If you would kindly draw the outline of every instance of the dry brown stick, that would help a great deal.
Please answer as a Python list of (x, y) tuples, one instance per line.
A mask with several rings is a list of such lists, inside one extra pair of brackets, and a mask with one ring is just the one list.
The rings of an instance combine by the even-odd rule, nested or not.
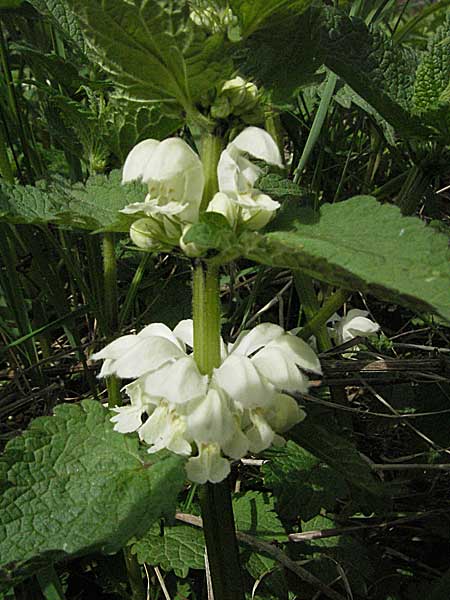
[(332, 360), (324, 358), (321, 362), (325, 375), (332, 375), (336, 372), (342, 374), (343, 372), (350, 373), (390, 371), (409, 371), (416, 372), (420, 370), (439, 373), (450, 367), (450, 362), (447, 357), (443, 357), (435, 359), (394, 359), (386, 360), (382, 359), (376, 360), (371, 359), (357, 360)]
[[(414, 433), (418, 437), (428, 444), (432, 448), (445, 453), (450, 454), (450, 450), (447, 448), (443, 448), (406, 420), (403, 424)], [(390, 411), (393, 415), (399, 415), (398, 411), (387, 402), (368, 382), (361, 378), (361, 382), (382, 405)]]
[(423, 471), (427, 470), (450, 471), (450, 463), (446, 464), (444, 463), (440, 464), (412, 463), (405, 463), (401, 464), (397, 463), (393, 464), (381, 464), (371, 463), (370, 468), (375, 471), (382, 471), (423, 470)]
[(363, 376), (373, 382), (382, 383), (401, 383), (407, 381), (421, 381), (425, 380), (446, 381), (450, 380), (450, 360), (442, 355), (437, 359), (392, 359), (388, 360), (382, 359), (375, 360), (371, 359), (357, 360), (335, 360), (324, 357), (321, 360), (324, 376), (322, 385), (344, 384), (349, 385), (358, 385), (359, 377)]
[[(330, 588), (320, 580), (288, 557), (278, 548), (266, 542), (262, 541), (242, 532), (237, 531), (236, 536), (239, 541), (251, 547), (258, 552), (266, 554), (291, 571), (304, 581), (321, 591), (324, 595), (332, 600), (346, 600), (344, 596)], [(202, 519), (191, 514), (181, 513), (176, 513), (176, 519), (185, 523), (198, 527), (202, 527)]]
[(394, 414), (382, 413), (346, 406), (329, 401), (317, 398), (316, 397), (305, 393), (300, 395), (294, 395), (297, 399), (306, 401), (338, 410), (360, 414), (366, 416), (366, 415), (395, 420), (405, 420), (428, 416), (433, 416), (450, 412), (450, 409), (444, 409), (437, 411), (432, 411), (417, 413), (404, 413), (400, 414), (398, 413)]
[(408, 517), (404, 517), (390, 521), (373, 524), (364, 524), (352, 526), (336, 528), (332, 528), (321, 530), (315, 530), (299, 533), (288, 534), (289, 540), (293, 542), (303, 542), (323, 538), (336, 537), (347, 534), (358, 533), (362, 530), (375, 529), (385, 529), (394, 526), (412, 522), (430, 516), (430, 512)]

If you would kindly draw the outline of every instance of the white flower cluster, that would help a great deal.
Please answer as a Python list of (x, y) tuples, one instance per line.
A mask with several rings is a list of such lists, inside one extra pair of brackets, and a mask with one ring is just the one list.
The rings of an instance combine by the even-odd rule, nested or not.
[[(169, 138), (161, 142), (151, 139), (144, 140), (135, 146), (127, 156), (123, 169), (122, 183), (140, 179), (148, 185), (148, 193), (144, 201), (128, 205), (121, 212), (128, 214), (143, 213), (147, 217), (136, 220), (131, 227), (130, 235), (136, 246), (157, 251), (166, 250), (178, 244), (189, 254), (189, 247), (184, 244), (182, 238), (191, 225), (198, 222), (204, 187), (204, 176), (202, 162), (196, 153), (181, 138)], [(255, 127), (248, 127), (231, 142), (222, 153), (217, 168), (219, 191), (212, 199), (206, 210), (221, 213), (234, 229), (241, 225), (251, 229), (259, 229), (268, 223), (280, 204), (253, 187), (262, 170), (248, 159), (247, 155), (278, 167), (282, 166), (280, 151), (272, 138), (265, 130)]]
[(305, 415), (289, 392), (307, 392), (309, 381), (303, 370), (320, 374), (321, 369), (318, 357), (306, 342), (286, 332), (279, 326), (269, 323), (260, 324), (250, 331), (242, 333), (234, 343), (226, 345), (221, 340), (221, 363), (209, 377), (200, 373), (190, 350), (193, 345), (193, 328), (191, 320), (183, 320), (172, 331), (162, 323), (151, 324), (136, 335), (126, 335), (114, 341), (91, 358), (104, 361), (99, 377), (115, 374), (122, 379), (135, 379), (124, 388), (130, 400), (130, 405), (114, 408), (114, 429), (123, 433), (137, 431), (141, 440), (149, 445), (148, 452), (153, 453), (165, 448), (175, 453), (189, 457), (186, 467), (188, 479), (200, 483), (222, 481), (230, 471), (230, 460), (244, 457), (248, 452), (257, 453), (284, 440), (279, 435), (303, 419)]

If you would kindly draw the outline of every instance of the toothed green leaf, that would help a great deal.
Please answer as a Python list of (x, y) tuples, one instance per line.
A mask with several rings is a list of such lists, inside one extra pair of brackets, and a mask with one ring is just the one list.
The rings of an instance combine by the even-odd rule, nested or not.
[(382, 205), (370, 196), (357, 196), (340, 203), (323, 205), (318, 216), (305, 209), (298, 210), (299, 216), (296, 221), (291, 221), (288, 231), (276, 231), (265, 234), (253, 232), (245, 232), (237, 239), (213, 229), (206, 224), (195, 225), (189, 232), (189, 240), (205, 247), (214, 248), (223, 252), (213, 259), (219, 263), (242, 256), (266, 265), (303, 270), (311, 276), (349, 290), (359, 290), (399, 304), (407, 305), (414, 310), (438, 313), (450, 322), (450, 270), (448, 237), (427, 226), (417, 217), (403, 217), (398, 208), (392, 205)]
[(205, 569), (204, 542), (203, 529), (183, 524), (169, 525), (162, 527), (157, 523), (140, 539), (132, 545), (132, 552), (137, 555), (139, 563), (146, 563), (153, 566), (160, 566), (166, 571), (173, 570), (178, 577), (186, 578), (190, 569)]
[(109, 553), (118, 551), (130, 538), (149, 526), (163, 514), (172, 514), (175, 509), (176, 497), (184, 482), (183, 459), (174, 455), (150, 456), (139, 445), (137, 437), (115, 433), (110, 421), (111, 413), (98, 402), (87, 400), (78, 405), (67, 404), (56, 407), (54, 416), (37, 418), (24, 433), (8, 444), (0, 463), (0, 583), (8, 584), (27, 576), (49, 563), (98, 551)]
[(209, 88), (232, 73), (232, 66), (224, 47), (224, 31), (206, 35), (189, 17), (189, 6), (186, 0), (175, 3), (168, 0), (149, 1), (145, 0), (97, 2), (92, 0), (69, 0), (68, 4), (77, 12), (84, 32), (100, 64), (126, 92), (127, 96), (144, 101), (165, 101), (173, 114), (180, 116), (183, 111), (192, 111), (195, 103)]
[(0, 183), (0, 220), (15, 224), (43, 224), (50, 223), (75, 229), (84, 229), (92, 231), (106, 231), (127, 232), (135, 217), (118, 212), (127, 205), (134, 202), (142, 202), (146, 192), (146, 187), (140, 183), (136, 182), (121, 186), (119, 170), (113, 172), (108, 176), (100, 175), (89, 178), (85, 185), (80, 183), (74, 184), (61, 180), (50, 185), (41, 187), (12, 185)]

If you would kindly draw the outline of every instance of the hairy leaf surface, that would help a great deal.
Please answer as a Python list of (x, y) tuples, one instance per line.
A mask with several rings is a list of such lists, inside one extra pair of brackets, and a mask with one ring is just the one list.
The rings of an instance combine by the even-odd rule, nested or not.
[(156, 522), (145, 535), (132, 545), (132, 552), (137, 555), (139, 563), (146, 563), (153, 566), (160, 566), (166, 571), (173, 570), (178, 577), (186, 577), (190, 568), (195, 569), (204, 569), (204, 537), (202, 529), (183, 524), (169, 525), (162, 527)]
[(61, 405), (56, 408), (54, 416), (35, 419), (25, 433), (9, 442), (0, 464), (0, 580), (6, 583), (11, 580), (24, 577), (48, 563), (97, 551), (109, 553), (118, 551), (131, 537), (150, 525), (163, 514), (171, 514), (175, 507), (176, 497), (184, 482), (183, 460), (173, 455), (162, 457), (150, 457), (139, 445), (137, 437), (119, 434), (113, 431), (109, 412), (98, 402), (86, 400), (79, 405)]
[(298, 515), (304, 520), (308, 520), (319, 514), (322, 508), (332, 511), (335, 509), (336, 499), (348, 495), (348, 488), (342, 476), (337, 473), (309, 452), (292, 441), (288, 441), (285, 447), (268, 450), (264, 454), (270, 459), (262, 467), (265, 483), (274, 493), (278, 502), (278, 512), (287, 519), (296, 519)]
[(223, 250), (214, 260), (219, 263), (242, 256), (267, 265), (303, 270), (314, 278), (351, 290), (358, 290), (410, 307), (414, 310), (424, 310), (437, 313), (450, 321), (450, 270), (448, 238), (428, 227), (417, 217), (403, 217), (396, 206), (379, 204), (374, 198), (367, 196), (357, 196), (340, 203), (322, 205), (320, 216), (307, 209), (298, 211), (300, 216), (295, 222), (291, 222), (291, 230), (270, 232), (264, 235), (256, 232), (245, 232), (238, 239), (225, 231), (218, 231), (208, 224), (196, 224), (189, 232), (189, 240), (204, 246)]
[(426, 134), (426, 128), (412, 115), (414, 82), (418, 61), (416, 53), (408, 47), (393, 43), (380, 28), (369, 30), (362, 20), (350, 18), (341, 12), (329, 10), (327, 14), (327, 31), (325, 64), (336, 73), (398, 130), (408, 135), (419, 135)]
[(224, 49), (224, 34), (220, 32), (208, 36), (189, 19), (188, 3), (184, 1), (174, 3), (169, 0), (152, 1), (138, 0), (127, 2), (116, 0), (101, 3), (91, 0), (69, 0), (69, 4), (76, 10), (91, 46), (103, 68), (109, 72), (117, 83), (125, 88), (126, 94), (142, 101), (163, 100), (174, 104), (175, 113), (182, 109), (190, 111), (193, 102), (217, 81), (226, 79), (232, 68)]
[(44, 15), (50, 17), (53, 23), (74, 43), (84, 52), (84, 38), (79, 25), (76, 15), (69, 7), (67, 3), (63, 0), (30, 0), (30, 3), (40, 12)]
[(105, 231), (128, 232), (130, 225), (136, 218), (117, 212), (130, 203), (142, 201), (146, 193), (146, 187), (139, 182), (135, 182), (122, 186), (120, 182), (120, 171), (114, 171), (108, 176), (99, 175), (90, 177), (85, 184), (71, 184), (65, 181), (55, 182), (49, 187), (40, 187), (0, 184), (0, 220), (15, 224), (45, 224), (50, 223), (76, 229), (85, 229), (93, 231)]
[(418, 64), (418, 56), (412, 49), (395, 43), (379, 28), (369, 29), (363, 20), (350, 17), (342, 11), (321, 5), (315, 5), (300, 15), (284, 21), (274, 19), (249, 38), (243, 69), (272, 90), (275, 100), (283, 102), (299, 87), (307, 85), (314, 81), (314, 73), (324, 64), (346, 82), (357, 94), (400, 133), (410, 136), (428, 136), (432, 131), (413, 113), (413, 98), (415, 75)]
[(423, 56), (417, 70), (414, 91), (414, 102), (415, 108), (421, 115), (446, 134), (450, 131), (450, 10), (446, 18), (429, 42), (427, 51)]
[(201, 246), (223, 250), (214, 259), (218, 264), (242, 256), (267, 265), (302, 270), (317, 279), (351, 290), (359, 290), (396, 303), (410, 306), (413, 310), (435, 312), (450, 321), (450, 254), (448, 248), (448, 237), (428, 227), (419, 218), (402, 216), (398, 208), (392, 205), (382, 205), (370, 196), (357, 196), (343, 202), (323, 205), (318, 216), (308, 209), (298, 209), (298, 218), (290, 223), (290, 231), (276, 231), (267, 233), (245, 232), (239, 237), (225, 230), (220, 230), (207, 223), (201, 223), (193, 226), (186, 237)]
[(350, 289), (357, 289), (416, 309), (437, 312), (446, 319), (450, 319), (450, 264), (447, 238), (426, 227), (418, 218), (401, 216), (399, 209), (391, 205), (382, 205), (371, 197), (359, 196), (334, 205), (326, 204), (321, 208), (320, 218), (317, 223), (304, 224), (297, 222), (294, 231), (269, 233), (265, 236), (254, 234), (245, 234), (241, 239), (244, 249), (244, 255), (256, 261), (275, 266), (297, 268), (304, 270), (314, 277)]

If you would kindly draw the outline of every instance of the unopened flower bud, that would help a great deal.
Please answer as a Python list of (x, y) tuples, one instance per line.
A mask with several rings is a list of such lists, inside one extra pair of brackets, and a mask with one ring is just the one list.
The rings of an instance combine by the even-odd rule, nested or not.
[(170, 223), (169, 219), (148, 217), (139, 219), (132, 224), (130, 228), (130, 237), (134, 244), (140, 248), (156, 252), (169, 251), (173, 246), (177, 244), (179, 235), (180, 229)]

